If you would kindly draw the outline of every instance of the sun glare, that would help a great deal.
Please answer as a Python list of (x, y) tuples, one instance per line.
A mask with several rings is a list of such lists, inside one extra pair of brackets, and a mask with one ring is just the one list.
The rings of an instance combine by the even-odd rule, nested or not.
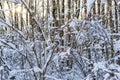
[(21, 5), (19, 4), (14, 7), (16, 8), (13, 8), (13, 12), (16, 13), (21, 13)]
[(8, 5), (5, 1), (4, 4), (3, 10), (5, 14), (7, 19), (9, 20), (10, 17), (9, 17), (11, 14), (11, 12), (14, 17), (17, 13), (18, 18), (20, 16), (21, 16), (22, 13), (22, 16), (25, 20), (26, 16), (27, 15), (23, 15), (26, 14), (27, 10), (21, 5), (23, 4), (18, 4), (10, 3), (8, 7)]
[(9, 8), (7, 3), (4, 3), (4, 10), (6, 13), (7, 14), (11, 11), (13, 13), (19, 13), (17, 14), (22, 13), (26, 13), (26, 9), (24, 8), (22, 8), (21, 4), (15, 4), (17, 5), (13, 4), (15, 5), (12, 4), (12, 7)]

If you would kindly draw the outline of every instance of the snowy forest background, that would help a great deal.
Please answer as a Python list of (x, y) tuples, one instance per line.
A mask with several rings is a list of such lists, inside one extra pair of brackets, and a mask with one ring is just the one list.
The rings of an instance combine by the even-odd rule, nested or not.
[(120, 0), (0, 0), (0, 80), (120, 80)]

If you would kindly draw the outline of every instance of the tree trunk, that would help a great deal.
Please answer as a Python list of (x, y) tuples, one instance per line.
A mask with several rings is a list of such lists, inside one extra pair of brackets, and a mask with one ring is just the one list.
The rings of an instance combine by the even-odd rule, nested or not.
[(115, 32), (118, 33), (118, 26), (119, 28), (118, 21), (119, 21), (118, 18), (119, 18), (118, 15), (119, 17), (118, 13), (119, 15), (117, 8), (117, 2), (114, 0), (115, 8), (114, 7), (115, 11), (114, 10), (115, 14)]

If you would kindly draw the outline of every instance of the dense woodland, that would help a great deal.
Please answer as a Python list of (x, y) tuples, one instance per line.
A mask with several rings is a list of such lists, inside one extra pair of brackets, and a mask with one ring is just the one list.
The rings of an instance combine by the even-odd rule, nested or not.
[(120, 0), (0, 0), (0, 80), (120, 80)]

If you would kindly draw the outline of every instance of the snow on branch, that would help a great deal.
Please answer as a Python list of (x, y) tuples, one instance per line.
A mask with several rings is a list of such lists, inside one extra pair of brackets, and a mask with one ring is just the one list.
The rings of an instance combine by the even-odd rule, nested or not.
[(2, 66), (0, 66), (0, 71), (4, 69), (4, 67)]
[(88, 16), (92, 8), (95, 1), (96, 0), (87, 0), (87, 14)]
[(9, 43), (4, 39), (0, 39), (0, 42), (3, 43), (3, 44), (8, 46), (12, 49), (19, 53), (23, 56), (26, 57), (26, 55), (25, 55), (18, 50), (15, 46), (14, 44), (10, 43)]
[[(17, 69), (19, 70), (15, 69), (10, 71), (9, 74), (10, 72), (9, 79), (17, 75), (17, 73), (21, 74), (19, 73), (31, 72), (31, 71), (43, 73), (42, 69), (40, 69), (40, 68), (36, 66), (30, 69)], [(60, 80), (62, 79), (58, 79), (53, 76), (47, 75), (44, 76), (44, 77), (56, 80)], [(1, 65), (0, 69), (4, 69)]]
[(14, 30), (25, 39), (24, 35), (22, 34), (24, 33), (14, 27), (13, 25), (8, 22), (4, 21), (6, 20), (1, 20), (0, 18), (0, 22), (9, 27), (13, 29)]
[[(5, 65), (9, 71), (11, 71), (10, 66), (6, 63), (8, 62), (4, 61), (2, 57), (0, 55), (0, 61), (4, 63), (4, 67)], [(0, 71), (4, 69), (5, 68), (1, 66), (0, 69)]]
[(43, 72), (42, 69), (38, 68), (40, 67), (35, 66), (35, 67), (28, 69), (15, 69), (10, 71), (9, 74), (10, 72), (9, 78), (13, 78), (11, 77), (16, 76), (17, 73), (22, 73), (34, 71), (34, 72), (38, 72), (42, 73)]
[(39, 72), (43, 73), (43, 70), (36, 66), (33, 68), (34, 73), (35, 72)]
[(20, 0), (5, 0), (8, 2), (16, 3), (20, 3)]
[[(32, 17), (32, 18), (37, 25), (38, 28), (40, 28), (43, 36), (47, 45), (48, 47), (48, 45), (45, 33), (43, 31), (40, 23), (38, 22), (37, 17), (33, 16)], [(35, 14), (32, 12), (34, 12), (28, 5), (24, 0), (21, 0), (22, 2), (23, 3), (30, 14), (31, 15)]]
[(46, 75), (43, 77), (50, 78), (56, 80), (61, 80), (63, 79), (58, 79), (53, 76)]

